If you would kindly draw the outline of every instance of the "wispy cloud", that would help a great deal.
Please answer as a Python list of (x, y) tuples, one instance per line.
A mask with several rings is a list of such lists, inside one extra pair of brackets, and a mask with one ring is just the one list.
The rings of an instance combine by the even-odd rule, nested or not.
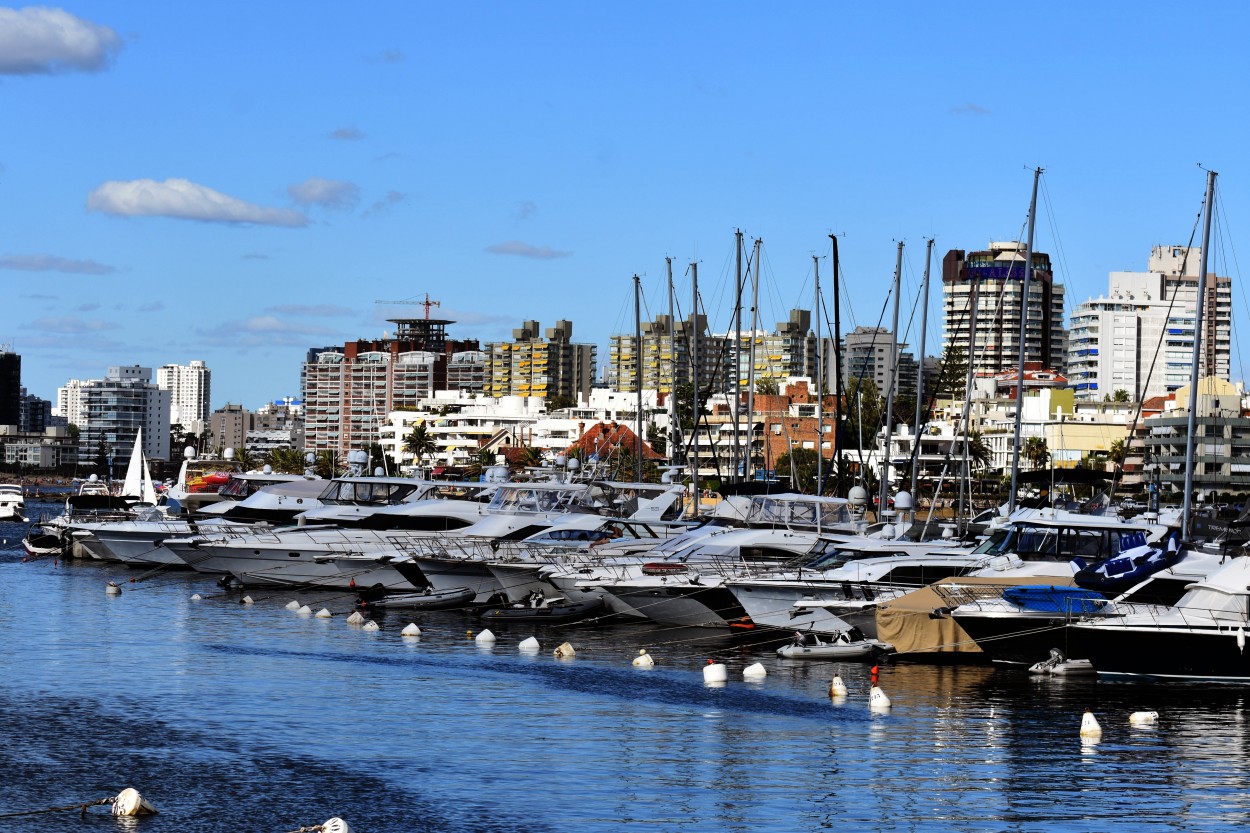
[(35, 300), (59, 300), (59, 296), (46, 294), (33, 293), (31, 294), (24, 294), (19, 297), (24, 299)]
[(356, 312), (349, 308), (337, 305), (327, 304), (304, 305), (293, 304), (268, 307), (263, 311), (283, 315), (321, 317), (328, 317), (352, 315)]
[(399, 191), (389, 190), (385, 195), (374, 202), (367, 211), (364, 212), (364, 217), (370, 217), (385, 212), (394, 207), (402, 203), (407, 199), (407, 195)]
[(485, 251), (493, 254), (517, 256), (538, 259), (556, 259), (570, 256), (573, 252), (556, 250), (546, 246), (537, 246), (517, 240), (513, 240), (487, 246)]
[(41, 318), (24, 325), (23, 328), (37, 330), (46, 333), (71, 334), (84, 334), (116, 329), (120, 327), (118, 323), (97, 319), (89, 320), (71, 315), (67, 316)]
[(31, 6), (22, 9), (0, 8), (0, 75), (53, 74), (72, 71), (94, 72), (106, 68), (123, 46), (122, 40), (113, 29), (81, 19), (61, 9)]
[(52, 271), (71, 274), (92, 274), (97, 275), (110, 274), (116, 271), (114, 267), (94, 261), (72, 259), (46, 254), (36, 255), (16, 255), (0, 258), (0, 270), (33, 271), (37, 272)]
[(370, 63), (393, 64), (401, 63), (406, 60), (406, 56), (403, 51), (396, 49), (387, 49), (373, 55), (367, 56), (365, 60)]
[(99, 309), (101, 305), (96, 302), (91, 302), (89, 303), (83, 304), (76, 308), (78, 312), (91, 312)]
[(139, 312), (155, 312), (165, 309), (165, 303), (158, 301), (143, 304), (135, 308)]
[(259, 252), (249, 252), (242, 255), (242, 259), (257, 260), (267, 260), (271, 259), (269, 255)]
[(88, 210), (119, 216), (155, 216), (239, 225), (246, 224), (298, 227), (308, 226), (309, 218), (301, 212), (291, 209), (262, 206), (238, 199), (185, 179), (170, 179), (160, 182), (149, 179), (127, 181), (107, 181), (91, 192), (86, 200)]
[(975, 103), (969, 102), (956, 106), (950, 108), (950, 112), (955, 115), (960, 115), (983, 116), (991, 114), (991, 110)]
[(524, 221), (536, 216), (538, 209), (536, 203), (529, 201), (522, 201), (519, 205), (517, 210), (514, 215), (514, 219), (518, 221)]
[(287, 191), (291, 198), (305, 207), (315, 205), (334, 210), (349, 210), (359, 201), (360, 187), (351, 182), (315, 177), (308, 177), (304, 182), (288, 186)]
[(212, 328), (195, 330), (197, 334), (205, 345), (220, 347), (232, 347), (242, 350), (249, 348), (275, 346), (305, 346), (311, 342), (335, 335), (337, 331), (324, 326), (292, 323), (272, 315), (261, 315), (242, 320), (225, 322)]
[(340, 128), (332, 131), (328, 134), (328, 138), (344, 141), (354, 141), (364, 139), (366, 134), (357, 127), (353, 125)]

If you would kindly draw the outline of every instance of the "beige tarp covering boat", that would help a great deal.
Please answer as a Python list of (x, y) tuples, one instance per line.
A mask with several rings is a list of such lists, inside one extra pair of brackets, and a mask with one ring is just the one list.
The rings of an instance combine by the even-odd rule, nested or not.
[(955, 659), (959, 654), (982, 654), (981, 650), (951, 616), (930, 617), (934, 610), (956, 606), (961, 603), (1001, 596), (1003, 589), (1014, 586), (1043, 584), (1042, 585), (1073, 586), (1072, 574), (1064, 576), (1035, 576), (1012, 578), (990, 576), (949, 578), (882, 604), (877, 608), (877, 638), (894, 646), (899, 660), (933, 658)]

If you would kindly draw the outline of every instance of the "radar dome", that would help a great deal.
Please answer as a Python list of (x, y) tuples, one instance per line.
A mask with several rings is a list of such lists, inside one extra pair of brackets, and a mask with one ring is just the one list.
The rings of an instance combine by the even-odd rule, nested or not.
[(869, 494), (865, 488), (861, 486), (854, 486), (848, 493), (848, 498), (853, 505), (861, 506), (866, 504), (869, 498)]

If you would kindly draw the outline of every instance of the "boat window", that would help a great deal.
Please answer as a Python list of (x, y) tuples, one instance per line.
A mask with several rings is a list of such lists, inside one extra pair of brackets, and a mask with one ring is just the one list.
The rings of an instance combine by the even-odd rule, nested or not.
[(795, 557), (795, 553), (790, 551), (772, 547), (743, 547), (740, 551), (740, 557), (743, 562), (752, 563), (775, 563), (792, 561)]
[(1001, 529), (993, 531), (988, 538), (975, 548), (973, 555), (994, 555), (1006, 552), (1013, 542), (1015, 527), (1008, 529)]

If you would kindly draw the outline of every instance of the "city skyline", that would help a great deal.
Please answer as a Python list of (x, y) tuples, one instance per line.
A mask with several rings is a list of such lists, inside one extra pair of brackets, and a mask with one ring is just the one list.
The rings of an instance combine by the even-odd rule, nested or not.
[[(109, 365), (205, 362), (214, 370), (213, 408), (232, 400), (252, 407), (298, 391), (299, 366), (308, 347), (382, 335), (390, 318), (422, 316), (421, 306), (376, 304), (374, 300), (438, 300), (430, 315), (455, 321), (454, 337), (503, 342), (523, 320), (574, 322), (573, 341), (595, 343), (604, 364), (610, 335), (633, 331), (632, 274), (644, 275), (645, 318), (667, 311), (663, 258), (672, 256), (681, 318), (689, 314), (689, 263), (696, 260), (711, 330), (728, 330), (734, 229), (765, 239), (761, 319), (769, 330), (793, 308), (810, 308), (813, 253), (829, 288), (828, 233), (839, 233), (845, 283), (844, 331), (878, 324), (899, 238), (906, 241), (903, 290), (910, 301), (923, 271), (924, 237), (935, 236), (934, 276), (944, 252), (1022, 236), (1032, 165), (1045, 167), (1036, 248), (1050, 253), (1066, 295), (1065, 326), (1076, 304), (1105, 294), (1109, 272), (1143, 269), (1151, 245), (1186, 245), (1203, 195), (1199, 161), (1221, 172), (1220, 235), (1212, 270), (1234, 279), (1233, 379), (1243, 379), (1235, 320), (1247, 310), (1235, 257), (1248, 159), (1238, 139), (1247, 114), (1236, 92), (1247, 73), (1235, 39), (1248, 14), (1230, 3), (1191, 19), (1162, 4), (1048, 12), (972, 3), (953, 11), (911, 3), (886, 9), (801, 4), (760, 13), (752, 6), (587, 8), (573, 4), (481, 9), (381, 3), (362, 15), (328, 2), (288, 12), (227, 3), (206, 14), (158, 3), (61, 3), (60, 10), (0, 9), (0, 283), (8, 298), (0, 339), (23, 357), (23, 385), (45, 399), (71, 378), (95, 378)], [(928, 355), (940, 351), (940, 292), (931, 292)]]

